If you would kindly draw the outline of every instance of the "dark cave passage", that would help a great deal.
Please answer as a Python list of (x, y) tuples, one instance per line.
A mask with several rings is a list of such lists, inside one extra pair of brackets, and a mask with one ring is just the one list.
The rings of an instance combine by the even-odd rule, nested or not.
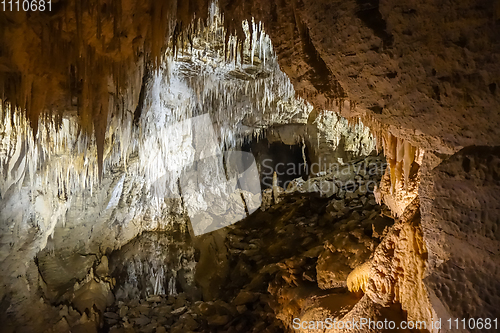
[(308, 179), (309, 161), (307, 147), (299, 144), (294, 145), (290, 145), (280, 142), (270, 142), (265, 138), (255, 142), (247, 143), (242, 149), (253, 153), (259, 170), (261, 185), (262, 190), (273, 187), (273, 176), (276, 171), (277, 177), (277, 185), (285, 189), (291, 181), (297, 178)]

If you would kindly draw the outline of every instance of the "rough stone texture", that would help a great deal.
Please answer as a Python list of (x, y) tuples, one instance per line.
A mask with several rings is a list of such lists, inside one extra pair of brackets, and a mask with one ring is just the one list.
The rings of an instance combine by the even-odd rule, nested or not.
[[(453, 1), (439, 4), (428, 1), (399, 2), (395, 1), (302, 1), (291, 4), (283, 2), (266, 8), (268, 28), (283, 69), (290, 77), (298, 91), (315, 104), (326, 108), (325, 95), (335, 95), (343, 107), (340, 112), (346, 116), (361, 116), (372, 129), (383, 128), (432, 154), (434, 158), (452, 154), (467, 145), (499, 145), (499, 118), (498, 79), (500, 75), (498, 29), (500, 13), (500, 1)], [(430, 253), (431, 266), (427, 280), (433, 305), (439, 316), (463, 317), (497, 315), (494, 304), (498, 304), (498, 288), (490, 277), (498, 275), (498, 262), (496, 255), (498, 240), (493, 236), (497, 229), (498, 203), (496, 192), (466, 179), (470, 177), (483, 179), (487, 176), (467, 175), (468, 169), (454, 182), (447, 182), (447, 190), (438, 182), (435, 190), (423, 189), (422, 209), (424, 239)], [(448, 177), (445, 172), (452, 166), (444, 166), (438, 177), (428, 168), (423, 178)], [(339, 89), (331, 89), (333, 83), (342, 86), (342, 93), (333, 94)], [(457, 289), (452, 281), (455, 275), (462, 287)], [(467, 222), (476, 220), (474, 230)], [(355, 108), (342, 104), (343, 99), (350, 101), (349, 105)], [(317, 81), (323, 69), (323, 81)], [(450, 260), (440, 266), (441, 260)]]
[[(187, 219), (180, 217), (178, 221), (174, 221), (162, 231), (144, 232), (120, 248), (112, 252), (110, 256), (110, 266), (109, 275), (116, 277), (116, 285), (114, 289), (115, 296), (118, 300), (145, 298), (151, 295), (185, 293), (192, 296), (196, 294), (196, 288), (194, 284), (194, 249), (189, 234)], [(96, 272), (100, 271), (98, 266)]]
[[(398, 327), (406, 318), (396, 304), (389, 307), (384, 307), (379, 304), (375, 303), (365, 294), (354, 306), (345, 306), (348, 304), (340, 304), (335, 302), (334, 305), (341, 308), (340, 312), (342, 315), (342, 309), (349, 308), (350, 311), (343, 315), (339, 316), (338, 313), (333, 312), (322, 307), (314, 307), (302, 318), (305, 320), (316, 320), (321, 321), (327, 318), (341, 319), (344, 323), (358, 321), (362, 318), (373, 321), (378, 321), (391, 320), (395, 322)], [(375, 327), (368, 327), (368, 325), (354, 327), (345, 328), (341, 328), (341, 324), (337, 324), (331, 328), (324, 326), (324, 329), (305, 329), (301, 328), (296, 331), (303, 333), (342, 333), (353, 332), (357, 333), (368, 332), (374, 333), (381, 332), (387, 332), (387, 329), (379, 329)], [(390, 330), (403, 333), (412, 332), (409, 330)]]
[[(239, 37), (245, 36), (238, 22), (253, 16), (263, 21), (275, 47), (282, 69), (291, 79), (297, 91), (322, 109), (340, 110), (349, 117), (361, 115), (387, 127), (397, 135), (424, 149), (449, 154), (461, 146), (476, 144), (491, 144), (498, 141), (498, 108), (499, 46), (497, 36), (500, 5), (498, 1), (454, 1), (439, 3), (427, 0), (418, 0), (402, 3), (395, 0), (314, 1), (306, 0), (290, 2), (253, 1), (244, 5), (228, 1), (218, 2), (227, 18), (225, 26), (237, 29)], [(157, 58), (164, 38), (174, 31), (167, 20), (187, 23), (193, 16), (206, 17), (208, 9), (207, 1), (199, 1), (196, 6), (178, 7), (176, 0), (164, 5), (123, 0), (116, 7), (93, 10), (98, 5), (92, 2), (80, 8), (72, 2), (54, 8), (56, 16), (49, 20), (37, 14), (35, 19), (28, 20), (24, 12), (3, 17), (2, 24), (6, 27), (3, 39), (10, 47), (2, 58), (2, 71), (9, 79), (25, 71), (32, 71), (20, 88), (14, 79), (4, 82), (9, 96), (21, 98), (31, 92), (29, 83), (34, 82), (35, 93), (50, 77), (68, 88), (71, 77), (66, 73), (72, 63), (81, 71), (96, 64), (112, 64), (129, 67), (135, 73), (141, 62), (133, 52), (144, 51), (148, 57)], [(97, 83), (95, 94), (106, 91), (96, 73), (113, 76), (119, 86), (131, 86), (131, 98), (127, 104), (134, 105), (140, 92), (140, 80), (125, 80), (125, 74), (114, 69), (89, 74), (89, 82)], [(68, 60), (62, 63), (54, 62), (49, 51), (41, 57), (24, 57), (41, 45), (56, 47), (52, 52), (59, 53), (64, 42), (69, 43)], [(50, 85), (54, 90), (46, 102), (60, 107), (69, 104), (71, 92)], [(104, 141), (103, 125), (96, 119), (103, 111), (90, 111), (82, 121), (86, 127), (93, 121), (99, 129), (99, 140)], [(36, 21), (47, 26), (47, 34), (37, 34)], [(84, 50), (84, 63), (76, 66), (80, 44)], [(57, 24), (59, 17), (75, 18), (60, 28)], [(82, 98), (92, 97), (91, 91), (84, 90)], [(30, 112), (32, 121), (38, 113), (37, 109)], [(16, 33), (27, 37), (16, 40)], [(84, 18), (78, 27), (78, 15)], [(76, 77), (85, 77), (83, 72), (78, 72)], [(107, 24), (99, 24), (102, 18)], [(128, 75), (133, 78), (142, 76)]]
[[(350, 272), (365, 261), (374, 251), (380, 240), (385, 234), (384, 230), (392, 223), (392, 219), (380, 216), (380, 207), (375, 206), (373, 193), (362, 194), (359, 189), (344, 192), (338, 191), (327, 204), (325, 214), (322, 208), (311, 209), (310, 215), (319, 212), (319, 220), (314, 215), (303, 222), (302, 211), (305, 202), (298, 200), (292, 205), (286, 191), (281, 202), (267, 210), (273, 214), (280, 213), (284, 208), (293, 209), (280, 223), (286, 223), (282, 226), (278, 225), (283, 234), (291, 235), (283, 242), (268, 247), (269, 254), (279, 253), (280, 247), (284, 254), (292, 250), (288, 244), (291, 240), (296, 245), (295, 255), (278, 263), (273, 270), (273, 265), (266, 265), (259, 273), (263, 277), (256, 279), (255, 286), (262, 279), (268, 279), (264, 274), (271, 274), (272, 279), (268, 289), (276, 301), (273, 307), (277, 317), (290, 329), (293, 325), (293, 318), (304, 320), (318, 320), (330, 317), (341, 319), (349, 313), (360, 298), (360, 293), (347, 293), (346, 281)], [(307, 238), (301, 230), (303, 226), (309, 231), (310, 227), (317, 228), (315, 234)], [(331, 218), (333, 223), (323, 231), (323, 223)], [(323, 240), (323, 245), (315, 246), (317, 237)], [(321, 204), (319, 197), (314, 205)], [(306, 237), (303, 242), (297, 237)], [(336, 176), (341, 174), (332, 173)]]
[[(362, 263), (380, 241), (384, 228), (392, 224), (392, 219), (380, 216), (381, 207), (375, 204), (373, 193), (367, 189), (363, 192), (358, 189), (369, 179), (379, 180), (383, 169), (366, 180), (358, 177), (376, 162), (382, 164), (380, 157), (370, 157), (344, 167), (351, 173), (336, 171), (330, 177), (342, 175), (360, 186), (343, 193), (336, 192), (328, 198), (317, 193), (281, 192), (279, 200), (271, 202), (267, 210), (260, 209), (244, 220), (227, 228), (191, 239), (199, 254), (196, 265), (195, 283), (202, 289), (202, 295), (190, 295), (190, 288), (183, 288), (179, 294), (169, 288), (168, 295), (157, 295), (133, 297), (123, 302), (119, 300), (104, 312), (104, 327), (112, 332), (132, 328), (145, 333), (155, 328), (166, 328), (171, 332), (191, 331), (196, 332), (284, 332), (283, 324), (290, 326), (291, 317), (300, 317), (305, 320), (322, 316), (344, 317), (356, 306), (361, 297), (360, 293), (351, 293), (345, 287), (332, 289), (333, 281), (319, 281), (322, 275), (328, 277), (337, 271), (338, 265), (322, 265), (321, 260), (322, 253), (332, 251), (334, 245), (348, 271)], [(128, 274), (127, 281), (134, 280), (130, 268), (143, 267), (143, 275), (135, 274), (136, 280), (144, 285), (144, 280), (158, 276), (158, 262), (165, 262), (165, 269), (175, 269), (177, 256), (186, 256), (185, 247), (177, 247), (164, 231), (157, 234), (146, 233), (110, 255), (111, 270), (117, 277), (118, 294), (123, 289), (135, 290), (136, 286), (125, 286), (120, 277)], [(375, 316), (382, 307), (369, 301), (360, 302), (364, 309), (358, 309), (355, 316), (365, 313)], [(156, 240), (165, 246), (170, 243), (168, 252), (161, 253), (160, 247), (151, 246), (151, 240)], [(394, 313), (405, 318), (400, 309)], [(166, 262), (164, 256), (175, 259)], [(320, 182), (324, 178), (318, 177), (315, 181)], [(341, 284), (345, 285), (346, 273)], [(142, 289), (151, 290), (147, 285)], [(350, 197), (343, 200), (339, 196)], [(112, 269), (118, 264), (120, 269)]]
[(420, 193), (422, 205), (422, 225), (424, 237), (429, 254), (428, 268), (424, 282), (428, 289), (432, 304), (439, 317), (446, 318), (466, 318), (470, 317), (489, 318), (498, 317), (500, 302), (500, 286), (497, 277), (500, 273), (500, 232), (498, 227), (500, 206), (498, 196), (500, 189), (500, 149), (496, 147), (479, 147), (466, 147), (433, 169), (422, 180)]
[(499, 1), (453, 1), (442, 3), (424, 0), (405, 2), (391, 0), (305, 1), (296, 2), (260, 3), (255, 8), (256, 16), (263, 20), (273, 42), (282, 69), (289, 76), (297, 91), (322, 108), (329, 109), (335, 100), (350, 100), (340, 111), (346, 116), (360, 116), (374, 120), (373, 125), (381, 124), (395, 135), (410, 141), (413, 145), (427, 150), (450, 154), (462, 146), (498, 143), (498, 79), (500, 75), (498, 64), (500, 45), (497, 37), (500, 6)]
[(375, 150), (375, 138), (370, 134), (370, 129), (361, 123), (357, 124), (353, 124), (333, 111), (324, 110), (320, 111), (316, 109), (310, 113), (306, 123), (293, 126), (289, 125), (283, 126), (276, 126), (269, 129), (266, 134), (266, 138), (271, 142), (282, 142), (288, 145), (302, 145), (306, 149), (308, 154), (304, 153), (312, 167), (309, 168), (311, 175), (316, 175), (321, 172), (328, 171), (329, 167), (347, 162), (362, 156), (368, 155)]
[(426, 288), (422, 280), (424, 276), (427, 263), (427, 254), (420, 225), (420, 217), (418, 199), (416, 199), (406, 210), (402, 217), (396, 220), (395, 224), (390, 228), (375, 252), (369, 263), (371, 267), (367, 273), (369, 277), (365, 290), (366, 294), (376, 303), (386, 306), (396, 303), (400, 304), (402, 309), (407, 312), (408, 320), (415, 321), (425, 321), (430, 331), (431, 322), (438, 319), (431, 305)]

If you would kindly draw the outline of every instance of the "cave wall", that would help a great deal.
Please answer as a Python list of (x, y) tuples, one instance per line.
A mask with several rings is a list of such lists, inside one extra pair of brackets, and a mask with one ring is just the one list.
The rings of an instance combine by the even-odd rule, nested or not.
[(500, 182), (500, 151), (498, 147), (472, 146), (461, 150), (428, 173), (422, 180), (420, 194), (422, 205), (422, 226), (427, 247), (429, 252), (428, 267), (423, 280), (428, 289), (432, 304), (438, 316), (446, 320), (450, 318), (465, 318), (469, 317), (484, 318), (497, 317), (500, 303), (498, 276), (500, 271), (500, 244), (499, 217), (500, 207), (498, 197)]
[(257, 17), (263, 20), (272, 40), (282, 69), (290, 78), (299, 94), (324, 109), (335, 109), (348, 118), (360, 116), (373, 129), (380, 126), (424, 149), (445, 154), (450, 154), (467, 145), (492, 145), (498, 142), (498, 90), (500, 43), (496, 37), (499, 27), (500, 1), (374, 1), (346, 1), (281, 1), (257, 5), (252, 9)]
[[(495, 153), (472, 147), (455, 155), (461, 148), (473, 145), (497, 146), (499, 142), (498, 124), (500, 120), (498, 90), (500, 44), (496, 36), (499, 30), (500, 1), (382, 1), (310, 1), (278, 2), (267, 5), (263, 15), (283, 69), (289, 76), (299, 92), (315, 105), (335, 110), (347, 117), (359, 117), (374, 131), (386, 132), (423, 150), (425, 165), (413, 177), (421, 177), (422, 183), (411, 196), (400, 196), (408, 202), (419, 193), (422, 197), (422, 221), (423, 239), (429, 251), (429, 267), (425, 269), (425, 286), (438, 317), (463, 317), (497, 315), (498, 294), (496, 284), (488, 282), (498, 269), (497, 253), (498, 199), (495, 194)], [(433, 309), (410, 306), (409, 315), (418, 317), (417, 312), (431, 314)], [(461, 168), (462, 160), (478, 161)], [(397, 208), (398, 195), (391, 199)], [(391, 191), (386, 187), (385, 194)]]

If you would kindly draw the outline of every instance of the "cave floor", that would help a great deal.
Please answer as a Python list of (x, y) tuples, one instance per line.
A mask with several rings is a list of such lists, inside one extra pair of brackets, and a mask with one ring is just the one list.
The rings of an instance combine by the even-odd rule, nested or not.
[(353, 191), (340, 198), (336, 195), (326, 198), (314, 193), (286, 193), (281, 195), (278, 201), (265, 210), (259, 210), (245, 219), (229, 227), (191, 239), (192, 243), (197, 250), (196, 261), (196, 283), (170, 295), (152, 295), (138, 299), (118, 301), (104, 312), (105, 322), (101, 332), (283, 332), (291, 330), (294, 318), (305, 320), (320, 320), (326, 316), (341, 319), (361, 306), (374, 318), (395, 318), (403, 321), (404, 315), (398, 307), (384, 308), (371, 303), (361, 292), (349, 292), (346, 282), (349, 273), (369, 258), (394, 219), (386, 216), (386, 208), (376, 204), (373, 194)]

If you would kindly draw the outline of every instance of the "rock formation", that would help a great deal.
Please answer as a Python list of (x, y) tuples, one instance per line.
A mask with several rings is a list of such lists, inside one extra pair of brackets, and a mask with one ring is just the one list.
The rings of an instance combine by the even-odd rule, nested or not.
[[(278, 332), (294, 328), (294, 319), (316, 322), (328, 317), (346, 320), (442, 321), (442, 328), (426, 327), (427, 331), (481, 331), (484, 327), (449, 327), (447, 319), (499, 318), (499, 270), (499, 122), (500, 1), (361, 0), (228, 1), (51, 0), (25, 11), (7, 3), (0, 5), (0, 203), (0, 316), (5, 332), (171, 331)], [(242, 150), (255, 155), (262, 185), (270, 177), (270, 186), (254, 193), (228, 164), (228, 153)], [(303, 170), (281, 177), (277, 168), (280, 163)], [(198, 216), (208, 234), (202, 236), (191, 215)], [(267, 175), (264, 161), (275, 158)], [(218, 225), (220, 215), (230, 222)]]

